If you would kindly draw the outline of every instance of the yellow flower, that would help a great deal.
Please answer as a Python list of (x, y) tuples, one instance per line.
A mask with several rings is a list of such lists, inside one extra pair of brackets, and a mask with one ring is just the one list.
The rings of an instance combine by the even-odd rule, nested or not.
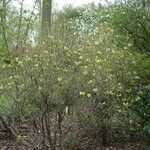
[(128, 46), (131, 47), (132, 45), (132, 43), (129, 43)]
[(21, 65), (22, 65), (22, 61), (19, 61), (18, 64)]
[(17, 61), (20, 59), (17, 57), (14, 59)]
[(58, 77), (58, 81), (61, 82), (62, 80), (62, 78), (60, 77)]
[(144, 94), (143, 91), (139, 91), (138, 93), (139, 95), (143, 95)]
[(88, 84), (89, 84), (93, 83), (93, 80), (89, 80)]
[(3, 88), (2, 84), (0, 87), (0, 90), (4, 89)]
[(100, 63), (102, 61), (98, 59), (97, 61), (96, 59), (96, 63)]
[(123, 111), (120, 109), (118, 109), (117, 112), (121, 113)]
[(84, 71), (83, 74), (86, 75), (89, 73), (86, 71)]
[(94, 88), (93, 91), (93, 92), (97, 93), (95, 92), (98, 92), (98, 88)]
[(87, 97), (91, 97), (91, 94), (89, 93), (88, 92)]
[(79, 92), (79, 96), (80, 95), (84, 96), (85, 94), (85, 92)]
[(107, 102), (103, 102), (102, 105), (105, 105), (106, 103)]
[(80, 56), (79, 59), (83, 59), (83, 56)]
[(38, 67), (38, 64), (35, 64), (34, 67)]
[(40, 88), (39, 86), (39, 90), (42, 90), (41, 86)]
[(30, 61), (31, 59), (31, 58), (27, 56), (26, 59), (26, 61)]
[(13, 79), (12, 75), (11, 77), (10, 75), (9, 80)]
[(84, 69), (87, 69), (89, 67), (85, 66), (84, 65)]
[(81, 61), (77, 62), (74, 63), (77, 65), (77, 66), (81, 64)]
[(98, 54), (101, 54), (100, 50), (99, 52), (98, 50)]

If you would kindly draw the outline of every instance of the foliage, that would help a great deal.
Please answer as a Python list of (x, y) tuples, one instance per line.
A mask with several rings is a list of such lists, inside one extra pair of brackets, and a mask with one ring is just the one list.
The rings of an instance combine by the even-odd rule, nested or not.
[[(52, 26), (50, 34), (45, 40), (41, 39), (38, 21), (40, 20), (40, 16), (31, 12), (25, 11), (22, 5), (20, 10), (13, 8), (7, 10), (7, 16), (6, 25), (11, 24), (5, 31), (8, 44), (8, 50), (10, 57), (7, 54), (1, 53), (0, 72), (0, 113), (4, 118), (3, 120), (12, 124), (9, 128), (14, 130), (17, 135), (17, 140), (24, 140), (20, 134), (19, 130), (20, 124), (26, 123), (33, 127), (37, 135), (42, 138), (43, 149), (49, 147), (54, 150), (58, 145), (60, 149), (94, 149), (100, 147), (103, 143), (103, 146), (107, 146), (113, 143), (129, 144), (133, 138), (149, 138), (150, 132), (150, 124), (149, 120), (150, 116), (150, 82), (149, 35), (149, 10), (143, 1), (127, 1), (127, 3), (121, 2), (106, 6), (87, 5), (79, 8), (67, 7), (62, 11), (53, 13)], [(0, 44), (1, 49), (6, 44), (1, 31), (0, 34), (2, 40)], [(6, 53), (6, 48), (2, 50)]]

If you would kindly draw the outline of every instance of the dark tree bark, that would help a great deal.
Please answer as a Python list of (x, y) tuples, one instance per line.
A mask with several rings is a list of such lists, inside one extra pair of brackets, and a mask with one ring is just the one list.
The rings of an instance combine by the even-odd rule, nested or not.
[(42, 23), (41, 24), (42, 36), (44, 36), (44, 37), (49, 35), (51, 28), (51, 21), (52, 7), (52, 0), (43, 0), (42, 7)]

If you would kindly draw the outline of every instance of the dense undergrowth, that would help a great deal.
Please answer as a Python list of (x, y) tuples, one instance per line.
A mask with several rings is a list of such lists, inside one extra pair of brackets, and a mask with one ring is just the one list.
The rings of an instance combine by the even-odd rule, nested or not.
[[(129, 1), (126, 3), (121, 2), (105, 6), (88, 5), (80, 8), (67, 7), (62, 11), (53, 12), (52, 25), (50, 35), (45, 39), (40, 35), (39, 26), (39, 14), (27, 12), (22, 7), (22, 13), (18, 15), (17, 9), (8, 4), (8, 10), (1, 10), (1, 23), (2, 25), (0, 35), (1, 60), (0, 65), (0, 117), (1, 141), (8, 141), (0, 143), (0, 148), (17, 149), (30, 149), (89, 150), (95, 150), (108, 148), (113, 149), (140, 149), (148, 150), (150, 142), (150, 60), (149, 56), (150, 48), (150, 40), (149, 1), (139, 1)], [(9, 19), (4, 22), (3, 19), (6, 11)], [(22, 21), (17, 20), (20, 17)], [(5, 25), (10, 27), (6, 29)], [(15, 33), (18, 28), (19, 32)]]

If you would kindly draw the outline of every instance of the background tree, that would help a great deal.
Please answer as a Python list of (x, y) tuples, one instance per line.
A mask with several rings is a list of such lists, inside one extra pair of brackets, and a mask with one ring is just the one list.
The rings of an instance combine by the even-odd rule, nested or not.
[(47, 35), (48, 36), (50, 32), (51, 26), (52, 11), (52, 0), (43, 0), (42, 5), (42, 23), (41, 24), (42, 36), (45, 35)]

